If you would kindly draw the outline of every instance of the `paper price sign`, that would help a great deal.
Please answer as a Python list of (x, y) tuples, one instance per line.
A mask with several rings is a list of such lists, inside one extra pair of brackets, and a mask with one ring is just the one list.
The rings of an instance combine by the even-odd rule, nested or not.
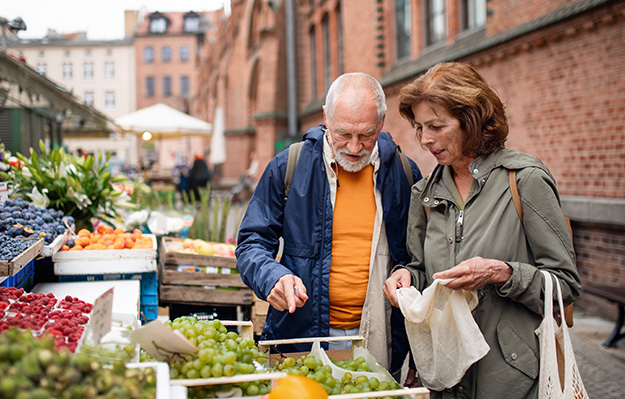
[(90, 322), (92, 333), (92, 337), (96, 345), (99, 344), (102, 338), (111, 330), (112, 322), (112, 317), (113, 295), (114, 287), (112, 287), (95, 300), (91, 313)]
[(7, 182), (0, 182), (0, 204), (3, 204), (8, 198), (8, 191)]

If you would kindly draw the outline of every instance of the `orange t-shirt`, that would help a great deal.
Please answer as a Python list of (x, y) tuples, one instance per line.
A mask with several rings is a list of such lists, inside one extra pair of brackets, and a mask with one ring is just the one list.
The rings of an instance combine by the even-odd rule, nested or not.
[(330, 326), (334, 328), (349, 329), (359, 327), (368, 284), (372, 239), (376, 210), (373, 176), (373, 166), (369, 164), (358, 172), (347, 172), (339, 166), (338, 184), (333, 216), (331, 271), (329, 281)]

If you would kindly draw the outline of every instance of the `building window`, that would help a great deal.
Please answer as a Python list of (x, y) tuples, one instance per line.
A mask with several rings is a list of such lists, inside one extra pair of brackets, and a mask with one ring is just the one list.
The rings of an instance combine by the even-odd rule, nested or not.
[(47, 73), (47, 65), (44, 63), (38, 63), (36, 67), (36, 70), (39, 74), (44, 75)]
[(445, 22), (445, 0), (426, 0), (426, 42), (428, 46), (444, 40), (446, 35)]
[(410, 0), (396, 0), (395, 3), (396, 38), (396, 43), (397, 59), (400, 60), (410, 56), (411, 19), (411, 13)]
[(462, 20), (462, 30), (469, 30), (478, 27), (486, 25), (486, 0), (461, 0)]
[(105, 62), (104, 67), (104, 78), (108, 80), (110, 80), (114, 79), (115, 75), (115, 66), (114, 62), (110, 61), (109, 62)]
[(331, 84), (332, 78), (332, 70), (330, 42), (330, 34), (328, 16), (329, 15), (325, 14), (322, 20), (323, 49), (323, 69), (324, 81), (325, 89), (327, 90)]
[(188, 95), (190, 90), (189, 84), (189, 80), (188, 76), (181, 76), (180, 81), (180, 89), (181, 95)]
[(170, 62), (171, 60), (171, 47), (169, 46), (164, 46), (162, 49), (162, 61), (165, 62)]
[(154, 18), (150, 20), (150, 27), (149, 29), (150, 33), (165, 33), (167, 29), (167, 21), (164, 17), (160, 16), (161, 17)]
[(115, 108), (115, 92), (113, 91), (106, 91), (105, 94), (105, 108), (110, 109)]
[(195, 13), (189, 13), (184, 16), (184, 31), (187, 32), (197, 32), (199, 29), (199, 15)]
[(166, 76), (164, 77), (163, 78), (163, 94), (166, 96), (171, 96), (172, 92), (171, 83), (171, 77), (167, 76)]
[(188, 61), (190, 56), (189, 47), (190, 46), (184, 45), (180, 47), (180, 60), (184, 62)]
[(144, 60), (146, 63), (150, 63), (154, 61), (154, 51), (153, 47), (149, 46), (148, 46), (144, 48)]
[(90, 91), (84, 93), (84, 103), (89, 106), (93, 106), (94, 104), (94, 93)]
[(146, 91), (145, 90), (146, 97), (153, 97), (155, 93), (154, 78), (152, 77), (146, 77), (145, 85)]
[(343, 40), (342, 17), (342, 12), (340, 2), (336, 9), (336, 29), (337, 35), (338, 57), (338, 75), (344, 74), (343, 46)]
[(311, 92), (313, 100), (317, 99), (317, 71), (316, 40), (316, 36), (315, 27), (313, 26), (310, 30), (309, 34), (310, 50), (311, 72)]
[(91, 62), (85, 62), (83, 65), (83, 78), (86, 80), (92, 80), (93, 78), (94, 72), (93, 63)]
[(72, 78), (72, 64), (70, 63), (63, 63), (62, 68), (62, 79), (66, 81), (71, 80)]

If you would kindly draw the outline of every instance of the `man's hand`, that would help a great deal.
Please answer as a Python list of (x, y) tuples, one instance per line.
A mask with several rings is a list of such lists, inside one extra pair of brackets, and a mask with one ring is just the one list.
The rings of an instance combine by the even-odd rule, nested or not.
[(476, 290), (488, 284), (496, 284), (500, 285), (508, 281), (512, 274), (512, 269), (507, 263), (497, 260), (478, 257), (465, 260), (447, 271), (435, 273), (433, 279), (455, 279), (444, 285), (454, 290), (463, 289), (470, 291)]
[(267, 298), (267, 302), (272, 306), (279, 311), (283, 311), (288, 309), (289, 313), (293, 313), (297, 307), (303, 307), (308, 298), (305, 287), (301, 279), (291, 274), (285, 274), (275, 284)]
[(406, 269), (402, 269), (395, 270), (391, 275), (386, 281), (383, 287), (383, 293), (386, 298), (393, 306), (398, 307), (398, 303), (397, 296), (396, 292), (398, 288), (407, 287), (411, 287), (411, 276), (410, 272)]

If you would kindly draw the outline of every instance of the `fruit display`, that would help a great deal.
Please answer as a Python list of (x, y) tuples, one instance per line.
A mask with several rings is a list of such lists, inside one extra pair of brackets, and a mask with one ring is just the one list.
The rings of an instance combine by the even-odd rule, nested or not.
[(104, 367), (97, 361), (82, 353), (72, 354), (67, 350), (55, 348), (55, 341), (49, 334), (38, 338), (27, 332), (13, 328), (4, 332), (0, 337), (0, 397), (9, 399), (16, 398), (65, 398), (69, 399), (100, 398), (156, 398), (156, 376), (153, 368), (128, 368), (122, 361), (110, 367)]
[(309, 378), (292, 374), (278, 380), (277, 385), (265, 398), (270, 399), (288, 399), (296, 397), (300, 399), (323, 399), (328, 398), (328, 394), (324, 388), (317, 382)]
[(0, 287), (0, 334), (14, 327), (29, 331), (34, 336), (50, 335), (58, 349), (66, 348), (73, 353), (89, 319), (88, 315), (91, 311), (92, 305), (72, 296), (67, 296), (59, 301), (52, 293), (45, 294), (41, 293), (28, 293), (23, 290), (12, 287)]
[[(198, 351), (192, 356), (175, 355), (169, 363), (171, 379), (187, 379), (221, 377), (228, 377), (238, 374), (251, 374), (256, 372), (256, 365), (262, 363), (267, 359), (257, 348), (253, 338), (240, 336), (235, 332), (230, 331), (218, 320), (198, 320), (194, 317), (183, 316), (171, 321), (166, 321), (165, 324), (184, 335), (191, 343), (198, 347)], [(215, 393), (225, 390), (229, 390), (233, 387), (215, 386), (203, 386), (201, 387), (190, 387), (188, 393), (190, 398), (198, 398), (215, 397)], [(269, 386), (260, 382), (235, 384), (247, 396), (261, 395), (269, 392)], [(151, 361), (150, 356), (142, 351), (141, 361)]]
[(92, 232), (86, 229), (82, 229), (77, 232), (76, 236), (70, 237), (60, 251), (100, 250), (140, 249), (152, 249), (154, 244), (151, 237), (144, 237), (141, 231), (136, 228), (132, 233), (126, 232), (120, 228), (114, 228), (102, 224), (97, 227), (96, 231)]
[[(328, 395), (382, 391), (401, 389), (400, 385), (395, 382), (383, 381), (374, 376), (370, 377), (357, 374), (361, 372), (372, 372), (363, 356), (356, 359), (333, 362), (337, 366), (347, 370), (340, 380), (332, 376), (332, 367), (317, 359), (314, 354), (308, 354), (296, 359), (292, 357), (285, 357), (282, 361), (267, 369), (263, 365), (267, 359), (265, 354), (261, 353), (252, 338), (239, 336), (236, 332), (228, 332), (226, 328), (219, 320), (201, 321), (194, 317), (184, 316), (164, 323), (179, 332), (199, 349), (194, 355), (172, 354), (170, 362), (170, 379), (188, 379), (226, 377), (242, 374), (273, 372), (281, 372), (293, 376), (298, 376), (293, 383), (285, 383), (285, 387), (268, 398), (296, 397), (300, 396), (280, 396), (287, 391), (289, 386), (307, 384), (317, 386)], [(224, 385), (209, 385), (188, 387), (188, 398), (205, 398), (218, 397), (216, 393), (236, 392), (235, 396), (256, 396), (270, 394), (271, 389), (269, 381), (260, 380)], [(145, 352), (141, 352), (141, 362), (154, 360)]]
[(277, 364), (272, 367), (274, 371), (284, 372), (290, 375), (298, 375), (305, 376), (316, 381), (331, 395), (368, 392), (401, 389), (401, 386), (395, 382), (381, 381), (375, 377), (369, 377), (362, 375), (354, 377), (351, 372), (371, 372), (364, 358), (360, 357), (353, 360), (332, 362), (336, 365), (344, 369), (348, 370), (341, 379), (337, 379), (332, 376), (332, 368), (328, 365), (324, 365), (322, 361), (318, 359), (312, 354), (302, 356), (297, 361), (292, 357), (287, 357)]
[(187, 238), (182, 241), (172, 242), (167, 246), (167, 251), (214, 256), (229, 257), (235, 258), (235, 254), (234, 252), (236, 248), (234, 244), (212, 242), (199, 239), (191, 239)]
[(71, 216), (64, 216), (64, 212), (51, 209), (45, 209), (29, 204), (21, 198), (14, 200), (6, 200), (0, 207), (0, 231), (11, 237), (18, 238), (38, 238), (43, 237), (46, 245), (52, 243), (57, 236), (65, 233), (66, 229), (65, 223), (71, 226), (75, 222)]
[(34, 240), (23, 240), (16, 238), (14, 238), (4, 233), (0, 233), (0, 261), (8, 261), (13, 259), (25, 251), (32, 245), (37, 241)]
[(76, 353), (83, 353), (103, 364), (113, 364), (119, 361), (126, 363), (134, 362), (138, 362), (140, 349), (131, 336), (132, 331), (138, 327), (138, 321), (133, 315), (127, 314), (112, 314), (111, 327), (110, 331), (100, 338), (98, 343), (95, 342), (93, 335), (93, 330), (88, 324), (76, 350)]

